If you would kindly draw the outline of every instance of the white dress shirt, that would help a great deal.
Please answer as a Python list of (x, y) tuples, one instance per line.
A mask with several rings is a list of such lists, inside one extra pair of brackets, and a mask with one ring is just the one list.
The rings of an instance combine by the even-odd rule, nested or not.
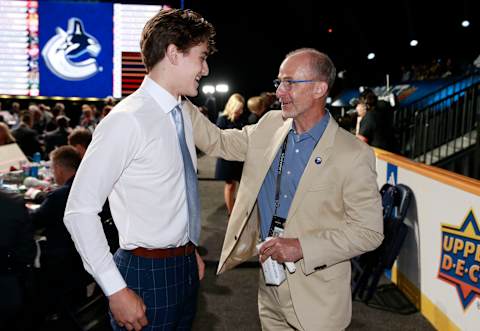
[[(110, 295), (127, 286), (113, 260), (98, 215), (108, 197), (113, 218), (119, 233), (120, 247), (129, 250), (139, 247), (152, 248), (180, 247), (188, 242), (188, 210), (186, 197), (183, 161), (175, 126), (170, 112), (179, 102), (164, 89), (146, 76), (141, 87), (134, 93), (119, 103), (100, 123), (95, 130), (92, 141), (88, 148), (75, 177), (66, 207), (64, 221), (83, 260), (85, 268), (91, 273), (106, 295)], [(184, 120), (186, 140), (195, 167), (197, 162), (192, 132), (192, 125), (188, 113), (184, 113)]]

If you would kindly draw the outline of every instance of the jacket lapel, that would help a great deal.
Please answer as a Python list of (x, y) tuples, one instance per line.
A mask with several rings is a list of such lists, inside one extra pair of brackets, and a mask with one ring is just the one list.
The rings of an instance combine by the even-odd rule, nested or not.
[[(312, 152), (298, 186), (287, 217), (287, 223), (294, 215), (302, 201), (305, 194), (311, 186), (315, 184), (317, 179), (331, 154), (333, 151), (333, 145), (336, 133), (338, 129), (338, 125), (331, 115), (326, 129), (316, 147)], [(320, 160), (320, 164), (316, 163)]]
[[(283, 126), (276, 131), (271, 141), (272, 148), (267, 147), (264, 156), (265, 163), (266, 167), (264, 167), (264, 171), (260, 174), (260, 178), (264, 179), (267, 173), (280, 148), (280, 147), (292, 126), (292, 119), (288, 119), (284, 121)], [(263, 179), (262, 182), (263, 184)]]
[[(270, 139), (266, 138), (264, 140), (265, 146), (260, 148), (263, 152), (258, 153), (255, 157), (261, 158), (263, 162), (256, 172), (254, 177), (248, 177), (242, 178), (242, 180), (248, 188), (250, 192), (250, 196), (253, 198), (252, 202), (256, 201), (259, 192), (265, 178), (271, 166), (273, 161), (277, 154), (279, 149), (285, 138), (292, 126), (292, 119), (282, 120), (283, 124), (276, 130), (274, 132), (272, 137), (270, 132), (268, 133), (271, 137)], [(250, 204), (253, 207), (254, 202)]]

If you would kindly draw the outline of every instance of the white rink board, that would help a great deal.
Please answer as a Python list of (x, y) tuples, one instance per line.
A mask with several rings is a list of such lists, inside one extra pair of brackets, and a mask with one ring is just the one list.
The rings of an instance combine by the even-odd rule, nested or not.
[[(377, 151), (377, 182), (380, 187), (387, 182), (387, 163), (397, 168), (397, 182), (409, 186), (413, 192), (414, 197), (405, 221), (409, 228), (409, 232), (397, 262), (397, 271), (407, 278), (434, 307), (430, 307), (435, 311), (443, 313), (458, 329), (470, 331), (479, 330), (480, 322), (480, 300), (478, 294), (465, 309), (455, 286), (443, 280), (438, 277), (442, 254), (442, 225), (461, 226), (467, 215), (472, 209), (479, 225), (480, 207), (480, 195), (475, 190), (475, 185), (480, 192), (480, 182), (472, 179), (466, 179), (469, 185), (465, 186), (459, 175), (417, 163), (383, 151)], [(444, 330), (457, 329), (441, 325), (435, 325), (435, 317), (424, 313), (424, 300), (422, 300), (422, 311), (437, 329)], [(480, 277), (480, 272), (475, 272), (474, 276)], [(454, 182), (447, 184), (451, 179), (455, 178)], [(432, 175), (427, 173), (432, 169)]]

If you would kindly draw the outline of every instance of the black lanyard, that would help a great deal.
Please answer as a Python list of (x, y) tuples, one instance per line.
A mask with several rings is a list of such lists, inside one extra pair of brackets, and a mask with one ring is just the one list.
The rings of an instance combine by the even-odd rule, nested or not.
[(280, 196), (280, 191), (281, 177), (284, 163), (285, 159), (287, 145), (289, 133), (288, 133), (283, 142), (277, 170), (276, 186), (275, 195), (275, 208), (273, 216), (277, 216), (277, 213), (280, 202), (279, 198)]

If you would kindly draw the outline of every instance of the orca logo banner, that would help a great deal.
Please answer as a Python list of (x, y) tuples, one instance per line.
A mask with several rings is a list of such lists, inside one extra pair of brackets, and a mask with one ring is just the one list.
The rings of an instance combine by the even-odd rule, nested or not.
[(57, 3), (41, 2), (39, 6), (40, 25), (39, 23), (41, 53), (40, 60), (40, 95), (47, 96), (80, 97), (97, 97), (102, 98), (112, 94), (113, 78), (113, 4), (105, 3)]

